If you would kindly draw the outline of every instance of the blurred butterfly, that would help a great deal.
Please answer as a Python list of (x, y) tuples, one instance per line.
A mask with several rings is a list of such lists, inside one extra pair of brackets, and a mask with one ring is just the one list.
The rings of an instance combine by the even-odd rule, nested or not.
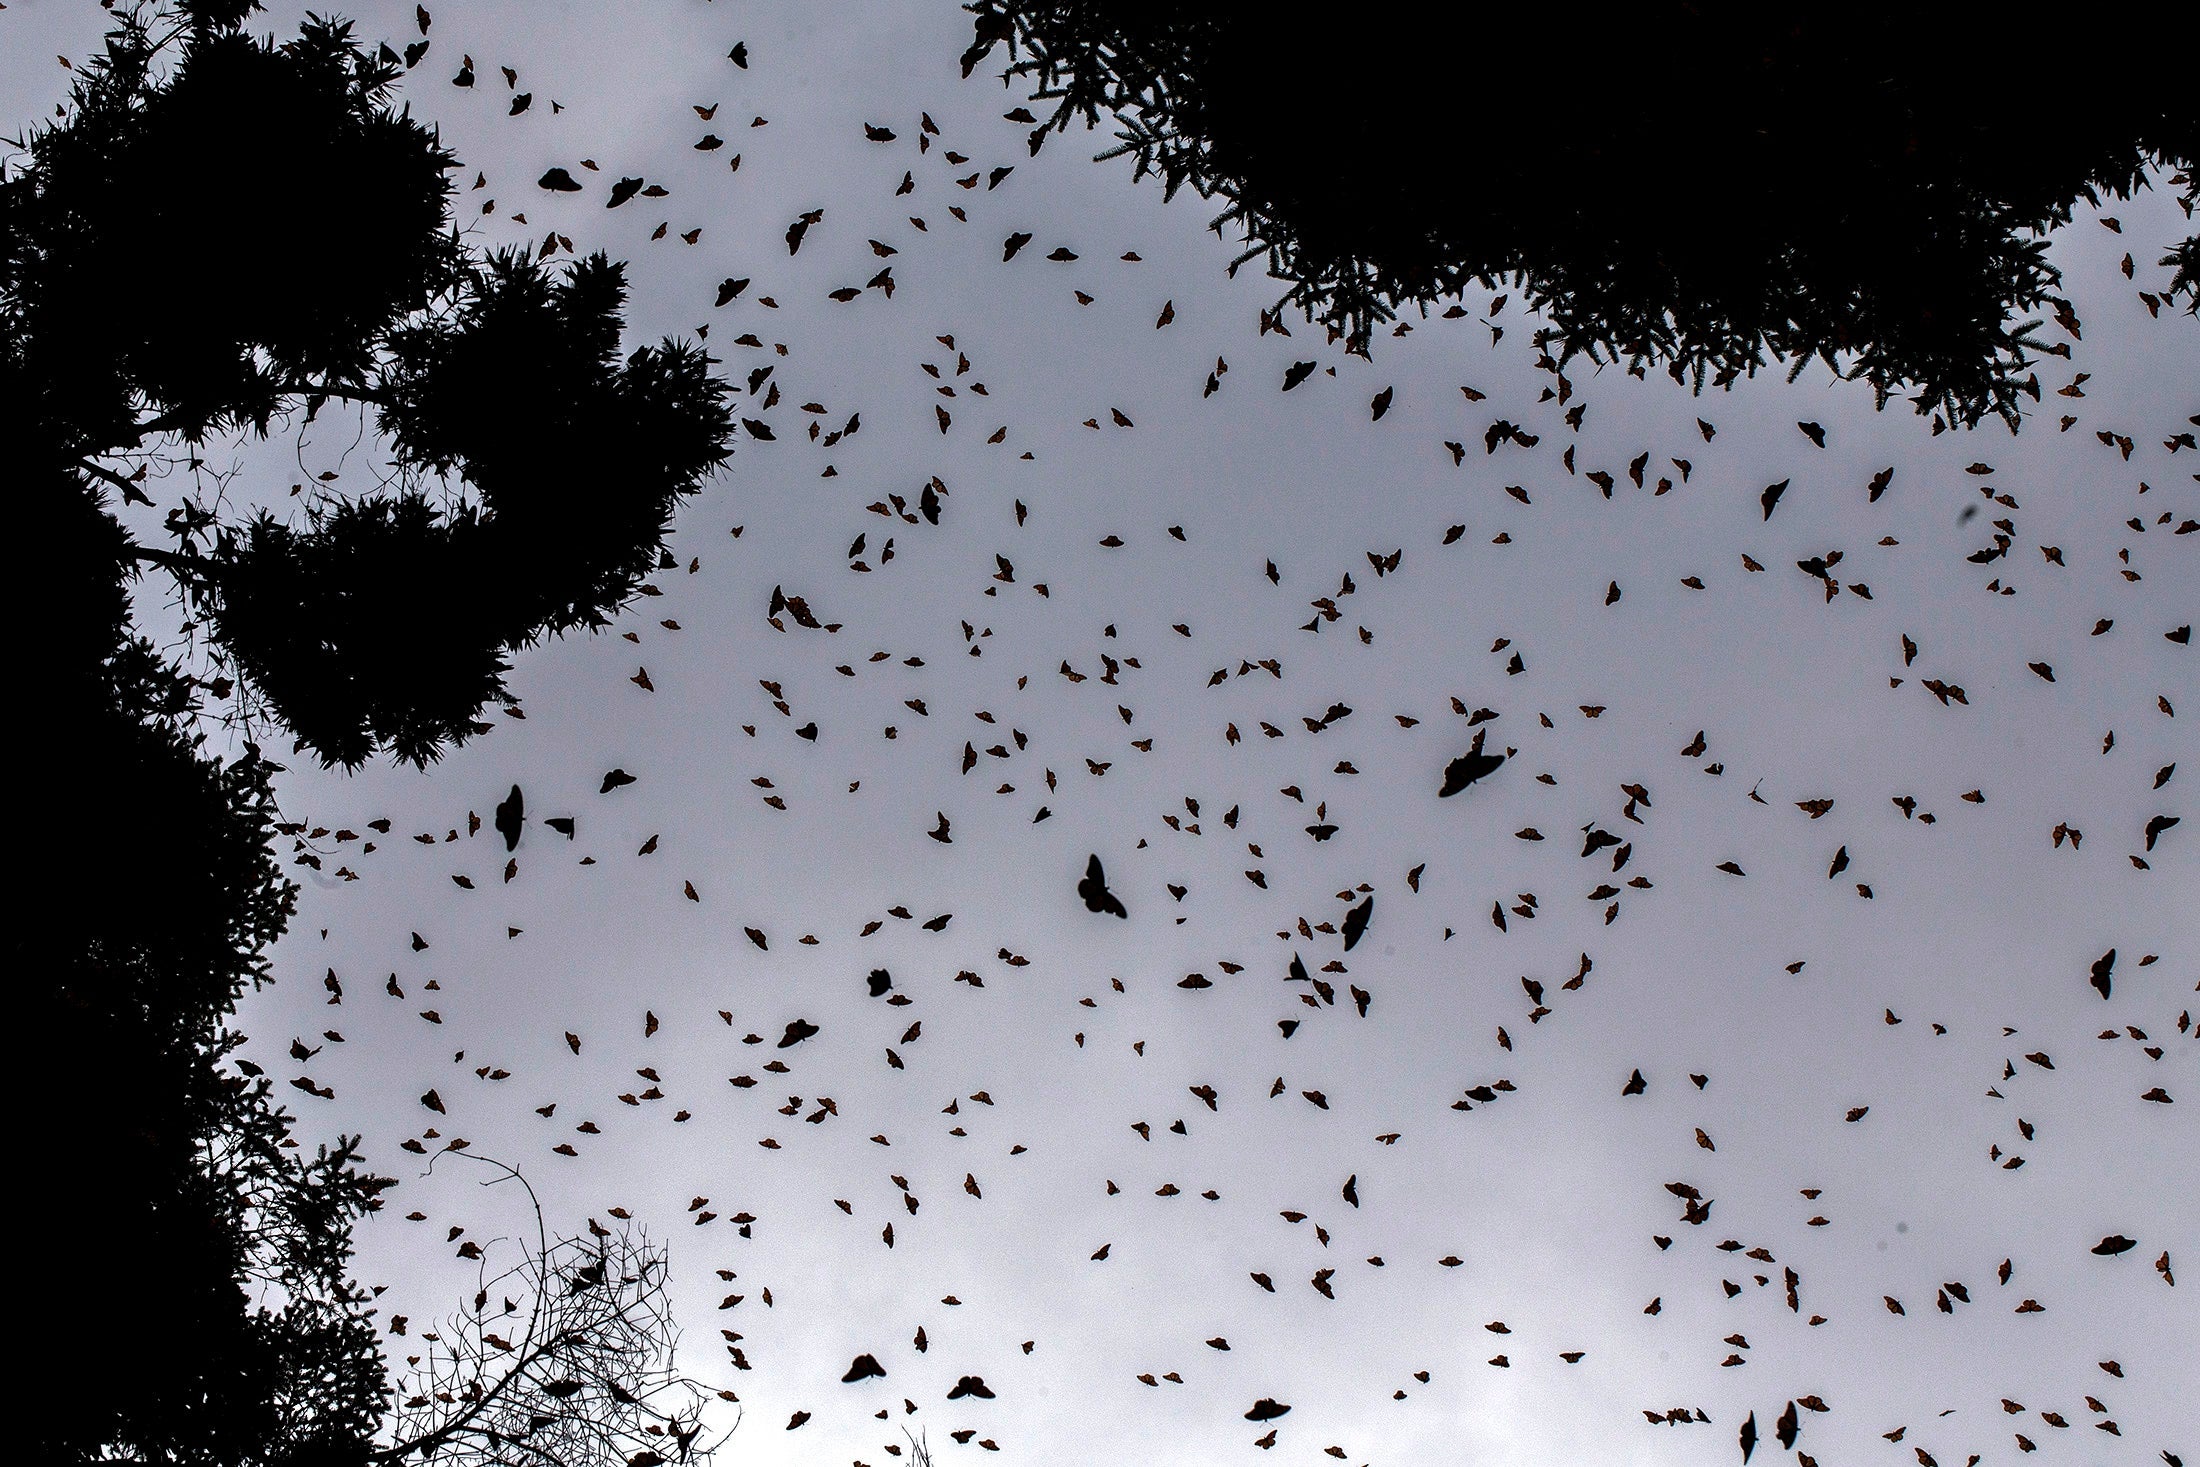
[(1097, 914), (1108, 913), (1127, 919), (1127, 909), (1118, 897), (1107, 889), (1105, 874), (1097, 853), (1090, 855), (1085, 876), (1078, 883), (1078, 893), (1089, 911)]

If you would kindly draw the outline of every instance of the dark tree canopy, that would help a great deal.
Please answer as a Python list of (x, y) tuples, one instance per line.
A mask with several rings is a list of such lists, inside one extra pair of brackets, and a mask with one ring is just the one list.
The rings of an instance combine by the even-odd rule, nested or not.
[(674, 340), (622, 354), (624, 268), (598, 256), (555, 268), (515, 251), (485, 257), (461, 247), (447, 215), (453, 157), (427, 128), (390, 105), (400, 66), (357, 45), (345, 23), (316, 19), (280, 46), (240, 29), (247, 6), (133, 12), (81, 74), (69, 116), (28, 138), (29, 165), (0, 183), (0, 398), (22, 428), (11, 447), (48, 475), (144, 496), (126, 461), (176, 436), (189, 445), (355, 404), (386, 437), (393, 471), (375, 491), (347, 498), (317, 490), (289, 520), (264, 512), (235, 524), (190, 499), (169, 512), (170, 547), (63, 541), (72, 573), (107, 577), (153, 563), (172, 575), (241, 681), (325, 761), (357, 767), (379, 749), (420, 764), (468, 736), (483, 704), (502, 696), (509, 654), (547, 634), (602, 626), (656, 566), (674, 508), (728, 458), (733, 417), (702, 350)]
[[(1375, 324), (1478, 285), (1513, 284), (1552, 321), (1561, 350), (1726, 384), (1778, 358), (1798, 371), (1812, 359), (1959, 423), (2018, 418), (2039, 311), (2060, 283), (2037, 232), (2067, 221), (2077, 200), (2133, 194), (2153, 163), (2178, 169), (2188, 218), (2200, 193), (2200, 93), (2181, 47), (2140, 43), (2059, 64), (2021, 24), (1963, 7), (1817, 9), (1677, 0), (1612, 9), (1563, 27), (1535, 8), (1407, 4), (1331, 16), (1319, 28), (1285, 23), (1272, 7), (1213, 1), (1164, 7), (1113, 0), (977, 0), (966, 75), (1007, 41), (1009, 72), (1059, 107), (1031, 137), (1112, 111), (1139, 170), (1228, 201), (1226, 214), (1304, 308), (1364, 344)], [(2199, 243), (2161, 241), (2180, 271), (2173, 291), (2200, 307)]]
[[(514, 651), (546, 635), (603, 625), (658, 565), (674, 508), (728, 458), (732, 420), (709, 357), (681, 342), (622, 353), (623, 273), (601, 255), (556, 269), (514, 253), (484, 257), (463, 247), (448, 219), (450, 152), (390, 100), (400, 66), (355, 44), (346, 25), (314, 18), (284, 44), (246, 34), (250, 0), (126, 6), (102, 56), (81, 67), (65, 114), (22, 140), (28, 163), (0, 179), (0, 405), (20, 547), (44, 575), (19, 687), (40, 701), (11, 722), (9, 763), (23, 788), (24, 877), (5, 949), (29, 1042), (12, 1071), (30, 1182), (54, 1216), (16, 1301), (37, 1368), (22, 1429), (31, 1461), (330, 1467), (375, 1461), (392, 1394), (367, 1300), (349, 1278), (351, 1228), (388, 1184), (362, 1171), (356, 1137), (308, 1157), (227, 1020), (291, 918), (296, 892), (275, 861), (274, 766), (251, 741), (226, 761), (206, 749), (201, 710), (245, 690), (326, 762), (357, 766), (380, 749), (421, 764), (476, 730)], [(373, 418), (390, 464), (371, 491), (345, 497), (319, 485), (285, 517), (227, 510), (235, 485), (198, 478), (200, 445), (348, 410)], [(132, 618), (131, 583), (150, 565), (172, 579), (216, 666), (189, 670), (143, 635)], [(162, 546), (136, 541), (116, 499), (167, 512)], [(277, 485), (244, 500), (281, 504)]]
[[(316, 1464), (357, 1460), (383, 1416), (387, 1390), (377, 1338), (348, 1274), (349, 1228), (383, 1185), (360, 1171), (351, 1139), (308, 1159), (297, 1154), (265, 1080), (224, 1062), (236, 1040), (222, 1026), (238, 997), (267, 977), (266, 946), (287, 926), (296, 893), (273, 859), (272, 767), (253, 750), (225, 765), (203, 753), (188, 725), (195, 689), (129, 626), (120, 581), (58, 577), (51, 641), (35, 662), (43, 711), (60, 735), (19, 765), (29, 775), (23, 812), (30, 859), (18, 879), (22, 918), (8, 924), (7, 969), (15, 978), (25, 1050), (13, 1067), (23, 1128), (21, 1170), (65, 1223), (50, 1252), (23, 1269), (17, 1307), (42, 1370), (23, 1418), (31, 1459)], [(19, 483), (28, 544), (82, 543), (121, 548), (122, 533), (84, 484), (61, 477)]]

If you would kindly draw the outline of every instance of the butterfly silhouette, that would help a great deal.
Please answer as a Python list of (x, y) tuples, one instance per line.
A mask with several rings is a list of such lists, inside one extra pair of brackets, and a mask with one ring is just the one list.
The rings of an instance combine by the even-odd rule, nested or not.
[(1447, 765), (1438, 797), (1454, 796), (1499, 769), (1505, 761), (1505, 755), (1483, 753), (1485, 734), (1477, 732), (1469, 751)]
[(1099, 856), (1095, 853), (1089, 857), (1086, 873), (1078, 884), (1078, 893), (1089, 911), (1097, 914), (1108, 913), (1127, 920), (1128, 912), (1120, 898), (1107, 889), (1105, 874)]

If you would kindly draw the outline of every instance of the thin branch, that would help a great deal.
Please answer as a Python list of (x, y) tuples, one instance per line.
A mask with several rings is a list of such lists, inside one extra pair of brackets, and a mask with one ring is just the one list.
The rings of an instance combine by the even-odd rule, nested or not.
[[(277, 398), (337, 399), (370, 403), (383, 407), (391, 406), (394, 400), (389, 393), (362, 383), (336, 383), (301, 381), (269, 384), (267, 390)], [(134, 446), (148, 438), (180, 429), (193, 421), (193, 416), (176, 409), (139, 420), (132, 425), (127, 446)]]
[(177, 411), (171, 411), (140, 420), (133, 424), (130, 447), (146, 439), (179, 429), (189, 419), (187, 415)]
[[(469, 1405), (465, 1411), (442, 1425), (403, 1442), (374, 1452), (369, 1460), (396, 1462), (415, 1450), (420, 1450), (425, 1458), (431, 1448), (472, 1430), (472, 1422), (489, 1408), (513, 1381), (525, 1378), (528, 1369), (573, 1337), (562, 1333), (535, 1347), (512, 1367), (497, 1383)], [(457, 1357), (455, 1347), (452, 1352), (454, 1363)]]
[(87, 459), (80, 459), (77, 465), (79, 469), (116, 487), (122, 494), (126, 502), (133, 502), (151, 506), (153, 502), (145, 493), (138, 479), (129, 478)]
[(391, 406), (394, 400), (389, 393), (360, 383), (290, 382), (273, 384), (271, 389), (279, 396), (345, 400), (369, 403), (384, 407)]
[(203, 557), (162, 550), (133, 543), (120, 553), (123, 561), (159, 566), (181, 580), (203, 576), (211, 567), (211, 563)]
[[(373, 1467), (398, 1467), (407, 1459), (432, 1460), (458, 1467), (511, 1467), (507, 1445), (526, 1448), (520, 1461), (625, 1461), (669, 1433), (683, 1460), (705, 1461), (726, 1436), (700, 1443), (706, 1388), (678, 1372), (672, 1358), (677, 1333), (664, 1296), (664, 1260), (661, 1249), (626, 1232), (549, 1240), (536, 1195), (522, 1173), (493, 1157), (479, 1157), (502, 1173), (485, 1186), (517, 1177), (536, 1203), (538, 1243), (518, 1265), (484, 1282), (472, 1305), (453, 1316), (425, 1363), (402, 1387), (412, 1398), (401, 1408), (404, 1439), (371, 1452)], [(515, 1285), (530, 1289), (526, 1336), (517, 1347), (495, 1336), (491, 1325), (520, 1315), (512, 1301), (494, 1317), (483, 1311), (490, 1290)]]
[(432, 1173), (435, 1161), (446, 1155), (456, 1155), (497, 1167), (506, 1174), (479, 1185), (492, 1186), (508, 1179), (517, 1179), (528, 1194), (535, 1217), (538, 1237), (536, 1256), (540, 1264), (527, 1330), (516, 1362), (495, 1385), (467, 1411), (441, 1427), (376, 1454), (375, 1460), (398, 1460), (410, 1451), (437, 1440), (447, 1440), (465, 1429), (516, 1379), (522, 1378), (529, 1367), (571, 1337), (564, 1332), (538, 1345), (536, 1341), (550, 1273), (547, 1234), (539, 1197), (523, 1174), (500, 1159), (468, 1152), (452, 1152), (446, 1149), (430, 1159), (428, 1170)]
[[(534, 1213), (538, 1238), (536, 1255), (542, 1262), (543, 1278), (539, 1277), (522, 1352), (532, 1347), (540, 1321), (548, 1276), (550, 1252), (541, 1204), (530, 1182), (516, 1169), (496, 1158), (470, 1152), (456, 1154), (500, 1168), (507, 1176), (480, 1184), (486, 1188), (507, 1179), (516, 1179), (527, 1193)], [(432, 1171), (434, 1157), (428, 1167)], [(454, 1154), (447, 1151), (438, 1154)]]

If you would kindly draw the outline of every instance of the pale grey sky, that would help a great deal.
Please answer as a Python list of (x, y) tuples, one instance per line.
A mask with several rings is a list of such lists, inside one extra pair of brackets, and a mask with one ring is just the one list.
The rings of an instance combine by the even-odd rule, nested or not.
[[(2026, 429), (1944, 433), (1817, 370), (1706, 396), (1577, 363), (1569, 431), (1517, 300), (1344, 355), (1303, 322), (1257, 331), (1279, 289), (1205, 228), (1214, 207), (1088, 160), (1109, 138), (1075, 131), (1028, 157), (1015, 92), (956, 73), (966, 22), (952, 4), (441, 5), (405, 99), (462, 153), (460, 214), (485, 246), (559, 235), (631, 260), (636, 342), (704, 324), (732, 379), (772, 366), (774, 442), (750, 442), (678, 523), (680, 566), (611, 633), (529, 653), (514, 676), (526, 713), (433, 769), (287, 776), (290, 816), (377, 841), (322, 841), (272, 988), (243, 1011), (255, 1058), (337, 1092), (297, 1102), (307, 1137), (357, 1129), (400, 1186), (360, 1239), (387, 1311), (433, 1318), (473, 1286), (445, 1235), (521, 1237), (520, 1199), (398, 1149), (431, 1126), (524, 1169), (563, 1229), (622, 1205), (671, 1243), (688, 1368), (747, 1408), (725, 1461), (885, 1463), (907, 1423), (945, 1460), (1164, 1461), (1683, 1463), (1730, 1459), (1740, 1421), (1815, 1392), (1800, 1446), (1821, 1462), (2010, 1460), (2021, 1431), (2049, 1462), (2200, 1461), (2195, 999), (2200, 875), (2191, 820), (2143, 851), (2147, 819), (2188, 812), (2200, 681), (2168, 631), (2195, 620), (2195, 453), (2165, 446), (2200, 408), (2200, 333), (2137, 300), (2184, 221), (2166, 189), (2079, 219), (2054, 245), (2085, 328)], [(100, 22), (96, 6), (34, 0), (0, 14), (10, 115), (51, 105)], [(1454, 698), (1515, 758), (1455, 800), (1435, 789), (1471, 736)], [(532, 814), (508, 882), (489, 813), (516, 780)], [(868, 511), (937, 477), (947, 489), (938, 526)], [(1074, 885), (1096, 851), (1131, 920), (1085, 912)], [(1349, 958), (1325, 924), (1363, 882), (1377, 906)], [(411, 5), (359, 7), (363, 35), (415, 38)], [(1243, 1413), (1262, 1396), (1292, 1404), (1267, 1459)], [(1319, 1011), (1284, 976), (1294, 951), (1337, 986)], [(839, 631), (767, 623), (775, 584)], [(1626, 869), (1578, 853), (1589, 824), (1633, 843)], [(336, 463), (352, 431), (327, 422), (306, 434), (305, 464)], [(1483, 430), (1503, 417), (1541, 437), (1485, 455)], [(1795, 562), (1841, 549), (1833, 601)], [(2007, 559), (1968, 564), (1999, 517), (2015, 526)], [(1641, 1413), (1684, 1404), (1713, 1424), (1649, 1427)], [(671, 190), (605, 211), (622, 175)], [(959, 1375), (984, 1374), (997, 1400), (943, 1400)], [(884, 1362), (885, 1382), (838, 1383), (856, 1352)], [(556, 164), (588, 185), (561, 197), (533, 183)], [(241, 461), (293, 474), (289, 439)], [(831, 301), (889, 265), (897, 290)], [(772, 1045), (796, 1017), (823, 1031), (785, 1054)], [(1694, 1227), (1669, 1182), (1717, 1200)], [(2110, 1002), (2085, 978), (2116, 947)], [(507, 63), (534, 106), (508, 118)], [(908, 1006), (866, 996), (880, 966)], [(1289, 364), (1335, 368), (1279, 393)], [(790, 259), (787, 225), (824, 210)]]

